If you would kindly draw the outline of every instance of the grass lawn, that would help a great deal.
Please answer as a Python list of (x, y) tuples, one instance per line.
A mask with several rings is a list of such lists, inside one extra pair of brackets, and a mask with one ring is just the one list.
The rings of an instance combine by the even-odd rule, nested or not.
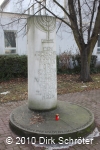
[[(80, 82), (78, 82), (78, 75), (65, 75), (67, 74), (62, 75), (58, 75), (57, 78), (57, 93), (60, 94), (64, 94), (77, 92), (88, 91), (86, 90), (100, 89), (100, 73), (98, 74), (91, 75), (91, 76), (93, 80), (93, 82), (86, 83)], [(15, 101), (28, 99), (28, 94), (27, 83), (27, 79), (23, 79), (19, 78), (18, 79), (14, 79), (9, 81), (3, 82), (0, 83), (0, 102), (2, 102)], [(3, 92), (7, 92), (8, 91), (10, 92), (7, 94), (3, 94)]]

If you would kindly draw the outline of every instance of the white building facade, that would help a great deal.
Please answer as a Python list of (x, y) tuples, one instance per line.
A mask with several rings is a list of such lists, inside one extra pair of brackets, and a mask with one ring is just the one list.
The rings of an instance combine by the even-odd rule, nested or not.
[[(27, 55), (27, 50), (28, 52), (27, 45), (27, 18), (31, 16), (34, 12), (35, 11), (37, 11), (37, 6), (31, 7), (31, 3), (32, 4), (34, 0), (29, 3), (29, 1), (25, 1), (25, 0), (21, 2), (20, 4), (18, 0), (4, 0), (4, 1), (1, 6), (2, 11), (0, 14), (0, 40), (2, 44), (0, 46), (0, 54), (14, 54), (23, 55)], [(75, 41), (72, 33), (69, 29), (64, 23), (60, 24), (60, 23), (61, 22), (57, 20), (56, 27), (56, 50), (57, 54), (61, 53), (66, 52), (73, 54), (75, 54), (78, 52), (78, 48)], [(93, 53), (93, 55), (97, 55), (97, 60), (99, 64), (100, 62), (100, 38), (95, 46)], [(42, 10), (41, 13), (39, 12), (35, 15), (41, 15), (41, 17), (45, 12), (46, 14), (48, 13), (44, 11), (46, 10)], [(53, 8), (51, 5), (51, 8), (56, 10), (56, 9), (55, 5)], [(64, 16), (63, 12), (59, 13), (63, 16)], [(8, 42), (8, 37), (11, 40), (9, 41)], [(58, 10), (58, 14), (60, 11), (61, 10)], [(11, 36), (12, 38), (13, 36), (13, 42), (12, 40)], [(58, 2), (62, 2), (61, 0)], [(64, 0), (63, 0), (63, 4), (64, 2)], [(59, 24), (60, 25), (60, 29), (59, 26)], [(36, 38), (38, 38), (37, 36)]]
[[(26, 18), (28, 17), (27, 15), (23, 15), (23, 17), (18, 14), (8, 13), (0, 13), (1, 17), (0, 22), (1, 22), (0, 31), (0, 42), (1, 40), (0, 49), (0, 54), (13, 54), (26, 55), (27, 53), (27, 38), (25, 29), (21, 29), (23, 28), (24, 25), (25, 27), (26, 22)], [(22, 18), (19, 22), (18, 20), (21, 16)], [(10, 24), (8, 23), (13, 22)]]

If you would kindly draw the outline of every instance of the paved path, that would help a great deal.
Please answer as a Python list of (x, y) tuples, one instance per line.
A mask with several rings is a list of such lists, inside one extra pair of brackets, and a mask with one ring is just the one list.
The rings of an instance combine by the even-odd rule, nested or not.
[[(25, 101), (21, 101), (19, 102), (10, 102), (2, 104), (0, 104), (0, 150), (45, 150), (45, 148), (35, 147), (32, 145), (28, 143), (22, 144), (17, 145), (16, 143), (18, 140), (16, 139), (17, 135), (16, 135), (10, 130), (9, 125), (9, 116), (13, 109), (25, 103)], [(58, 100), (66, 101), (71, 102), (77, 104), (81, 104), (79, 105), (84, 106), (88, 108), (94, 113), (95, 118), (96, 128), (97, 126), (100, 132), (100, 90), (93, 90), (91, 91), (87, 91), (79, 93), (72, 93), (58, 96)], [(81, 145), (76, 145), (67, 149), (66, 147), (65, 150), (100, 150), (100, 137), (93, 139), (93, 144), (85, 145), (87, 144)], [(12, 137), (13, 139), (13, 143), (8, 145), (6, 142), (6, 138), (8, 137)]]

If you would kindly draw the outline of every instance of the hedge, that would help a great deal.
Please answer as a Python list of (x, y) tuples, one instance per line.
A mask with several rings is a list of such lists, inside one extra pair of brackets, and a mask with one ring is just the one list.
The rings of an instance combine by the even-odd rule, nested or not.
[(27, 56), (23, 55), (24, 56), (14, 55), (0, 55), (0, 81), (5, 80), (7, 80), (13, 78), (23, 77), (27, 77)]
[[(26, 78), (27, 76), (27, 56), (25, 55), (21, 56), (17, 55), (0, 55), (0, 81), (7, 80), (13, 78), (23, 77)], [(56, 57), (57, 61), (57, 72), (58, 74), (61, 73), (73, 74), (80, 73), (81, 67), (80, 55), (73, 56), (69, 56), (73, 59), (72, 60), (74, 68), (72, 70), (69, 65), (69, 68), (68, 66), (68, 62), (70, 60), (69, 57), (68, 57), (64, 57), (64, 54), (63, 57), (60, 58), (59, 56)], [(91, 73), (96, 73), (100, 72), (100, 67), (97, 68), (95, 67), (96, 63), (97, 57), (96, 55), (92, 55), (91, 64)], [(67, 61), (67, 58), (69, 59)], [(65, 58), (66, 58), (66, 61), (65, 59)], [(62, 61), (62, 65), (61, 63)]]
[[(80, 55), (69, 55), (67, 58), (67, 53), (63, 53), (63, 56), (62, 54), (57, 56), (57, 73), (61, 73), (74, 74), (79, 74), (81, 70), (81, 59)], [(92, 55), (91, 57), (90, 72), (91, 73), (96, 73), (100, 72), (100, 69), (99, 69), (96, 67), (97, 57), (96, 55)], [(71, 63), (73, 65), (73, 69), (71, 69)]]
[[(74, 69), (75, 72), (79, 73), (81, 70), (81, 56), (80, 55), (76, 55), (72, 57)], [(97, 56), (96, 55), (92, 55), (91, 58), (90, 69), (90, 73), (97, 73), (96, 63), (97, 61)], [(76, 62), (77, 62), (77, 63), (76, 64)]]

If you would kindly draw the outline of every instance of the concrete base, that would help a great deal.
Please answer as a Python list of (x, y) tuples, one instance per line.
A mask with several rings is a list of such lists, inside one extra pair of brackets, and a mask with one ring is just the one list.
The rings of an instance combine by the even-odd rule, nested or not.
[[(44, 140), (44, 138), (46, 143), (46, 139), (50, 139), (53, 138), (56, 143), (59, 141), (59, 137), (61, 137), (64, 139), (69, 139), (69, 137), (73, 139), (75, 139), (79, 137), (84, 137), (86, 136), (93, 131), (94, 127), (94, 117), (92, 113), (89, 110), (78, 105), (65, 102), (61, 101), (58, 101), (58, 104), (56, 109), (51, 111), (44, 112), (40, 112), (32, 111), (29, 109), (28, 110), (28, 105), (26, 104), (17, 108), (11, 113), (10, 118), (10, 123), (11, 129), (22, 136), (26, 137), (35, 137), (37, 142), (38, 141), (40, 140), (40, 137), (44, 137), (41, 139)], [(55, 115), (58, 114), (59, 114), (59, 119), (57, 122), (55, 119)]]

